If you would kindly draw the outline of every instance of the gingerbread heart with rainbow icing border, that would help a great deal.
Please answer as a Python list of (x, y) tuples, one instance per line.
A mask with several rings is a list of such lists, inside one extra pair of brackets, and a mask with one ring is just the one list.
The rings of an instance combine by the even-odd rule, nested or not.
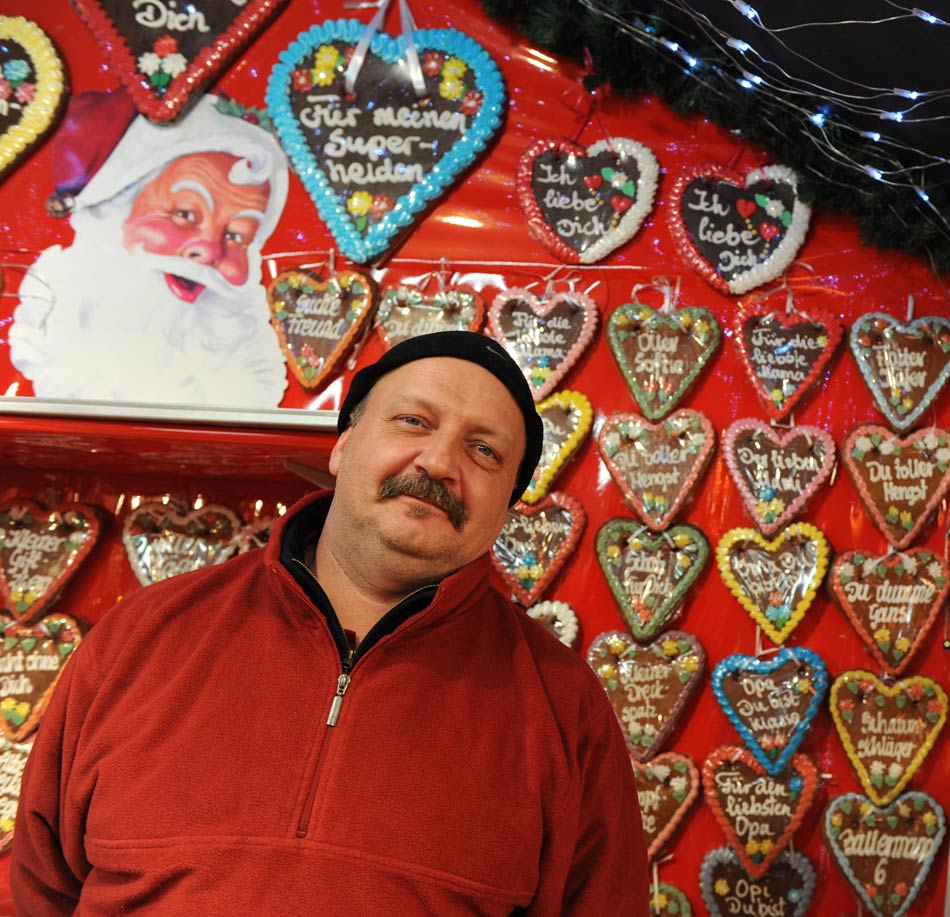
[(548, 489), (579, 448), (590, 431), (593, 417), (592, 406), (586, 396), (577, 391), (560, 391), (549, 396), (536, 405), (542, 421), (543, 437), (541, 456), (527, 488), (521, 498), (525, 503), (534, 504), (546, 494)]
[(761, 403), (771, 418), (778, 420), (786, 418), (821, 376), (842, 338), (843, 329), (840, 319), (828, 310), (815, 306), (776, 309), (761, 299), (756, 298), (740, 303), (733, 322), (734, 338), (742, 364)]
[(725, 533), (717, 545), (716, 558), (722, 579), (741, 605), (775, 644), (782, 644), (802, 620), (813, 600), (827, 570), (829, 547), (824, 535), (817, 527), (807, 523), (792, 523), (771, 540), (767, 540), (753, 529), (737, 528)]
[(853, 550), (840, 553), (831, 565), (829, 584), (832, 595), (876, 661), (890, 674), (899, 675), (922, 645), (937, 616), (950, 587), (950, 575), (943, 560), (931, 550), (910, 548), (898, 553), (876, 556), (865, 551)]
[(15, 821), (19, 800), (23, 771), (33, 744), (32, 737), (28, 742), (22, 743), (10, 742), (0, 737), (0, 772), (5, 777), (0, 783), (0, 854), (7, 852), (12, 844), (14, 836)]
[(39, 726), (53, 691), (65, 666), (82, 638), (76, 621), (66, 615), (48, 615), (33, 625), (20, 624), (4, 615), (0, 615), (0, 671), (5, 675), (0, 681), (0, 730), (9, 742), (22, 742)]
[(661, 534), (654, 534), (638, 521), (619, 517), (607, 521), (599, 530), (596, 540), (597, 557), (622, 616), (636, 640), (649, 641), (678, 616), (689, 590), (700, 575), (709, 555), (708, 543), (699, 528), (683, 524), (673, 526)]
[(522, 370), (536, 402), (547, 396), (580, 358), (592, 342), (596, 330), (599, 313), (595, 302), (583, 293), (561, 292), (539, 297), (525, 289), (511, 288), (498, 293), (489, 310), (489, 324), (492, 336), (501, 344)]
[(727, 717), (746, 745), (768, 774), (777, 775), (782, 773), (795, 753), (821, 707), (828, 683), (827, 666), (818, 654), (804, 647), (792, 649), (783, 647), (768, 659), (739, 653), (726, 657), (713, 668), (711, 681), (714, 695)]
[(804, 917), (815, 891), (816, 883), (815, 869), (805, 855), (798, 851), (784, 851), (769, 870), (760, 879), (749, 876), (735, 851), (730, 846), (711, 849), (705, 856), (700, 867), (700, 888), (703, 899), (711, 917), (759, 917), (763, 914), (780, 914), (784, 917)]
[(907, 547), (926, 525), (950, 487), (950, 431), (935, 427), (919, 430), (902, 437), (881, 426), (863, 423), (847, 434), (841, 456), (869, 517), (890, 544), (899, 549)]
[(687, 170), (677, 180), (673, 187), (670, 227), (673, 240), (686, 263), (710, 284), (725, 293), (741, 294), (780, 276), (791, 263), (804, 241), (812, 211), (797, 196), (798, 175), (785, 165), (772, 165), (754, 169), (743, 175), (726, 168), (711, 165)]
[(848, 757), (864, 790), (876, 805), (883, 806), (889, 803), (906, 787), (932, 748), (947, 718), (947, 695), (937, 682), (923, 676), (915, 676), (887, 684), (872, 673), (862, 670), (848, 670), (839, 675), (831, 687), (829, 701), (833, 721)]
[(7, 86), (7, 93), (0, 115), (0, 178), (40, 142), (53, 125), (62, 107), (66, 93), (66, 79), (62, 61), (55, 47), (43, 30), (26, 18), (0, 15), (0, 68)]
[(841, 870), (861, 900), (875, 917), (902, 917), (907, 914), (921, 889), (934, 862), (946, 832), (946, 819), (940, 803), (926, 793), (910, 791), (883, 808), (875, 807), (863, 794), (845, 793), (832, 799), (825, 811), (822, 827), (823, 838)]
[(559, 258), (567, 263), (590, 264), (600, 260), (635, 235), (652, 210), (660, 167), (651, 150), (641, 143), (627, 138), (611, 137), (586, 148), (565, 138), (548, 138), (535, 141), (521, 155), (516, 172), (516, 189), (519, 203), (532, 236)]
[(506, 94), (498, 68), (485, 50), (470, 37), (453, 29), (415, 30), (412, 36), (420, 61), (425, 92), (419, 97), (406, 74), (406, 44), (403, 38), (374, 32), (351, 94), (344, 79), (351, 56), (367, 28), (356, 19), (329, 20), (302, 33), (281, 53), (268, 82), (267, 105), (285, 151), (342, 252), (355, 263), (366, 263), (387, 254), (427, 209), (471, 165), (500, 126)]
[(36, 620), (53, 604), (66, 584), (75, 574), (98, 540), (100, 527), (95, 508), (79, 502), (63, 502), (46, 509), (33, 501), (14, 498), (0, 503), (0, 594), (7, 612), (19, 623), (27, 624)]
[(771, 535), (796, 518), (819, 489), (829, 478), (834, 468), (836, 453), (834, 441), (826, 431), (816, 426), (798, 426), (785, 431), (778, 430), (755, 418), (735, 420), (725, 431), (723, 437), (723, 450), (728, 470), (739, 491), (743, 504), (759, 530), (765, 535)]
[(698, 796), (700, 785), (700, 774), (695, 764), (689, 756), (675, 752), (661, 753), (645, 763), (632, 761), (647, 848), (648, 860), (654, 860), (673, 834)]
[(557, 575), (573, 553), (586, 525), (586, 512), (578, 499), (564, 492), (553, 492), (534, 505), (519, 502), (509, 508), (504, 525), (490, 552), (491, 561), (518, 601), (526, 607), (534, 604)]
[(653, 917), (692, 917), (693, 911), (688, 899), (682, 890), (665, 882), (650, 881), (649, 890), (649, 914)]
[(905, 324), (884, 313), (869, 313), (859, 317), (852, 326), (850, 334), (850, 347), (861, 374), (877, 404), (891, 426), (904, 431), (912, 426), (934, 402), (950, 376), (950, 319), (937, 316), (920, 317)]
[(794, 754), (781, 774), (768, 774), (748, 749), (729, 745), (714, 748), (703, 763), (702, 780), (705, 798), (719, 824), (746, 871), (754, 878), (762, 878), (786, 847), (814, 801), (818, 788), (818, 771), (812, 760), (805, 754)]
[(246, 0), (240, 3), (169, 4), (156, 2), (132, 3), (127, 0), (70, 0), (103, 51), (111, 71), (125, 87), (139, 112), (155, 122), (165, 122), (174, 119), (196, 101), (204, 87), (214, 80), (256, 37), (288, 0)]
[(313, 391), (321, 389), (335, 373), (354, 345), (372, 312), (376, 297), (376, 285), (369, 276), (355, 271), (334, 272), (327, 280), (297, 268), (280, 272), (268, 285), (267, 293), (271, 314), (271, 324), (276, 332), (288, 365), (296, 379), (305, 389)]
[(441, 288), (430, 294), (416, 287), (400, 284), (383, 290), (376, 316), (376, 330), (386, 350), (405, 340), (427, 334), (445, 331), (477, 331), (481, 326), (485, 310), (481, 296), (468, 286), (443, 284)]
[(598, 435), (598, 446), (602, 459), (622, 493), (626, 503), (654, 532), (666, 529), (693, 491), (712, 456), (715, 446), (715, 430), (707, 417), (700, 412), (682, 408), (655, 425), (636, 414), (628, 413), (613, 414), (607, 417)]
[(222, 505), (208, 503), (197, 509), (189, 509), (175, 502), (145, 501), (131, 511), (124, 522), (122, 538), (130, 564), (140, 584), (146, 586), (179, 574), (224, 562), (237, 550), (242, 521), (233, 511)]
[(630, 634), (620, 631), (602, 633), (591, 642), (586, 659), (601, 681), (620, 724), (629, 750), (638, 761), (645, 761), (655, 755), (674, 727), (692, 693), (700, 684), (705, 666), (705, 653), (695, 636), (681, 631), (668, 631), (655, 641), (643, 646), (637, 644)]
[(646, 417), (653, 420), (666, 416), (685, 395), (718, 347), (720, 340), (720, 325), (712, 313), (702, 307), (688, 307), (667, 311), (657, 311), (636, 301), (620, 305), (607, 320), (607, 336), (612, 354), (634, 398)]

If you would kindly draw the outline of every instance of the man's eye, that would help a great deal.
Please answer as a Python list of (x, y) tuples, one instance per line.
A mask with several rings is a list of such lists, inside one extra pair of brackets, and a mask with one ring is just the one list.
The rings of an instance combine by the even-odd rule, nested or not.
[(414, 416), (408, 415), (398, 418), (403, 422), (415, 426), (421, 426), (422, 424), (421, 419)]
[(483, 443), (478, 443), (475, 448), (478, 452), (486, 457), (497, 460), (499, 457), (497, 452), (489, 446)]

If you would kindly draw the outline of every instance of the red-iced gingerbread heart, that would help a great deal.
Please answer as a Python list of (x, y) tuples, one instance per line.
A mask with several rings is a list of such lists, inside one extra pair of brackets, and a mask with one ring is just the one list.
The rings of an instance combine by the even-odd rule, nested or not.
[(575, 549), (586, 524), (586, 514), (580, 501), (567, 493), (553, 492), (534, 505), (519, 502), (509, 509), (503, 528), (491, 550), (492, 563), (519, 602), (528, 607), (538, 600), (566, 563)]
[(233, 58), (248, 46), (287, 0), (243, 0), (239, 2), (176, 3), (171, 0), (151, 0), (147, 2), (124, 0), (72, 0), (73, 5), (104, 51), (112, 72), (126, 88), (139, 111), (153, 121), (162, 122), (174, 119), (198, 98), (200, 91), (221, 73)]
[(646, 838), (648, 858), (653, 861), (673, 834), (698, 796), (700, 785), (699, 771), (690, 756), (674, 752), (664, 752), (645, 763), (631, 761), (636, 781), (644, 833)]
[(47, 509), (31, 501), (14, 499), (0, 504), (0, 592), (7, 611), (16, 620), (24, 624), (37, 620), (56, 599), (65, 585), (88, 555), (98, 539), (99, 524), (94, 507), (75, 502), (65, 502)]

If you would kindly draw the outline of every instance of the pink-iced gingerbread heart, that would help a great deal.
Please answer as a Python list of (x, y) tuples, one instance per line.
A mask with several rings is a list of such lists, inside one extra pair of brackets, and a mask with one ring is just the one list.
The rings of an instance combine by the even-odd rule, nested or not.
[(757, 419), (738, 419), (726, 429), (723, 438), (723, 450), (729, 472), (738, 489), (744, 505), (760, 532), (767, 536), (775, 533), (798, 516), (823, 484), (828, 480), (834, 468), (836, 452), (833, 440), (827, 432), (815, 426), (801, 426), (782, 432)]
[(546, 397), (577, 362), (592, 342), (598, 319), (597, 306), (589, 296), (574, 292), (561, 292), (540, 298), (526, 289), (511, 288), (498, 294), (489, 311), (489, 324), (491, 333), (509, 353), (524, 373), (536, 402)]

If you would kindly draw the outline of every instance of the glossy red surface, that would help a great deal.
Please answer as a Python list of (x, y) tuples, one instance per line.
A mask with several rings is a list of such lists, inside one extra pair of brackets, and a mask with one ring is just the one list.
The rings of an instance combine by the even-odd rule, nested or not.
[[(310, 451), (308, 437), (148, 426), (110, 434), (101, 459), (96, 452), (99, 426), (12, 417), (0, 424), (1, 496), (16, 493), (47, 499), (75, 495), (101, 506), (109, 516), (99, 547), (65, 592), (57, 609), (95, 623), (115, 598), (136, 587), (119, 539), (122, 515), (132, 494), (170, 494), (225, 502), (250, 517), (259, 498), (264, 513), (304, 492), (305, 485), (277, 471), (282, 454)], [(453, 0), (440, 4), (413, 4), (420, 28), (457, 27), (477, 38), (498, 62), (508, 87), (509, 105), (504, 127), (489, 151), (380, 268), (381, 283), (428, 274), (442, 257), (489, 301), (500, 288), (543, 283), (555, 263), (527, 230), (516, 200), (514, 174), (525, 146), (543, 136), (574, 136), (579, 126), (560, 98), (573, 86), (579, 69), (523, 42), (513, 31), (487, 19), (476, 0)], [(659, 277), (682, 278), (681, 305), (703, 305), (717, 315), (726, 335), (706, 370), (680, 404), (706, 413), (719, 435), (734, 419), (766, 416), (742, 368), (728, 327), (738, 300), (715, 291), (684, 265), (673, 244), (667, 222), (672, 182), (683, 170), (708, 162), (748, 167), (767, 161), (761, 153), (700, 118), (681, 118), (653, 98), (607, 98), (601, 113), (610, 133), (647, 143), (662, 165), (657, 208), (637, 235), (599, 266), (566, 268), (559, 276), (594, 297), (602, 315), (595, 343), (559, 386), (584, 392), (595, 406), (595, 434), (607, 414), (637, 409), (602, 335), (604, 319), (640, 285)], [(909, 294), (915, 296), (916, 314), (950, 314), (946, 289), (925, 264), (906, 256), (864, 248), (849, 220), (824, 212), (819, 204), (799, 259), (809, 266), (799, 271), (811, 288), (802, 301), (823, 305), (849, 325), (864, 312), (883, 311), (903, 318)], [(590, 439), (555, 484), (583, 501), (589, 521), (575, 556), (543, 596), (572, 603), (581, 620), (583, 650), (598, 633), (624, 626), (593, 551), (597, 529), (613, 516), (631, 516)], [(0, 390), (28, 396), (31, 387), (9, 365), (6, 334), (22, 269), (42, 248), (70, 239), (70, 227), (47, 216), (42, 205), (51, 188), (49, 146), (36, 153), (0, 185), (0, 243), (5, 296), (0, 301)], [(818, 873), (818, 896), (809, 913), (830, 917), (859, 911), (855, 896), (820, 840), (817, 818), (831, 796), (860, 789), (825, 708), (802, 745), (823, 774), (816, 804), (795, 836), (795, 847), (809, 855)], [(698, 636), (712, 664), (730, 654), (756, 652), (756, 626), (727, 589), (710, 560), (675, 626)], [(338, 0), (318, 4), (295, 0), (223, 76), (218, 86), (244, 103), (262, 105), (269, 68), (298, 32), (323, 19), (351, 15)], [(795, 413), (795, 420), (828, 429), (838, 445), (856, 423), (882, 421), (850, 355), (843, 347)], [(92, 38), (65, 0), (5, 0), (4, 13), (33, 17), (64, 52), (74, 91), (113, 88), (116, 84)], [(884, 554), (887, 546), (860, 505), (854, 488), (840, 467), (832, 482), (818, 493), (801, 517), (821, 528), (834, 549)], [(821, 591), (788, 643), (812, 648), (825, 659), (832, 677), (850, 668), (873, 668), (873, 661), (841, 613)], [(332, 241), (297, 179), (292, 177), (289, 203), (267, 249), (274, 270), (322, 261)], [(726, 841), (705, 803), (698, 801), (668, 846), (658, 877), (686, 891), (696, 913), (703, 913), (697, 874), (705, 851)], [(728, 529), (751, 525), (721, 456), (717, 454), (678, 519), (701, 527), (713, 547)], [(712, 695), (707, 678), (663, 749), (689, 754), (699, 766), (714, 747), (739, 741)], [(950, 808), (950, 757), (943, 734), (911, 784)], [(924, 674), (946, 685), (950, 679), (950, 655), (941, 645), (947, 617), (944, 612), (906, 674)], [(942, 914), (947, 867), (946, 842), (911, 914)], [(337, 408), (343, 386), (339, 380), (313, 397), (292, 380), (283, 407)], [(943, 505), (918, 542), (944, 554), (947, 513)], [(924, 421), (950, 428), (950, 394), (944, 391)], [(374, 334), (359, 355), (356, 365), (365, 365), (383, 351)], [(314, 454), (326, 456), (330, 438), (314, 433)], [(596, 121), (580, 137), (585, 144), (601, 138)], [(646, 304), (659, 306), (659, 293), (642, 292)], [(9, 912), (1, 877), (0, 912)], [(246, 461), (244, 478), (232, 464)]]

